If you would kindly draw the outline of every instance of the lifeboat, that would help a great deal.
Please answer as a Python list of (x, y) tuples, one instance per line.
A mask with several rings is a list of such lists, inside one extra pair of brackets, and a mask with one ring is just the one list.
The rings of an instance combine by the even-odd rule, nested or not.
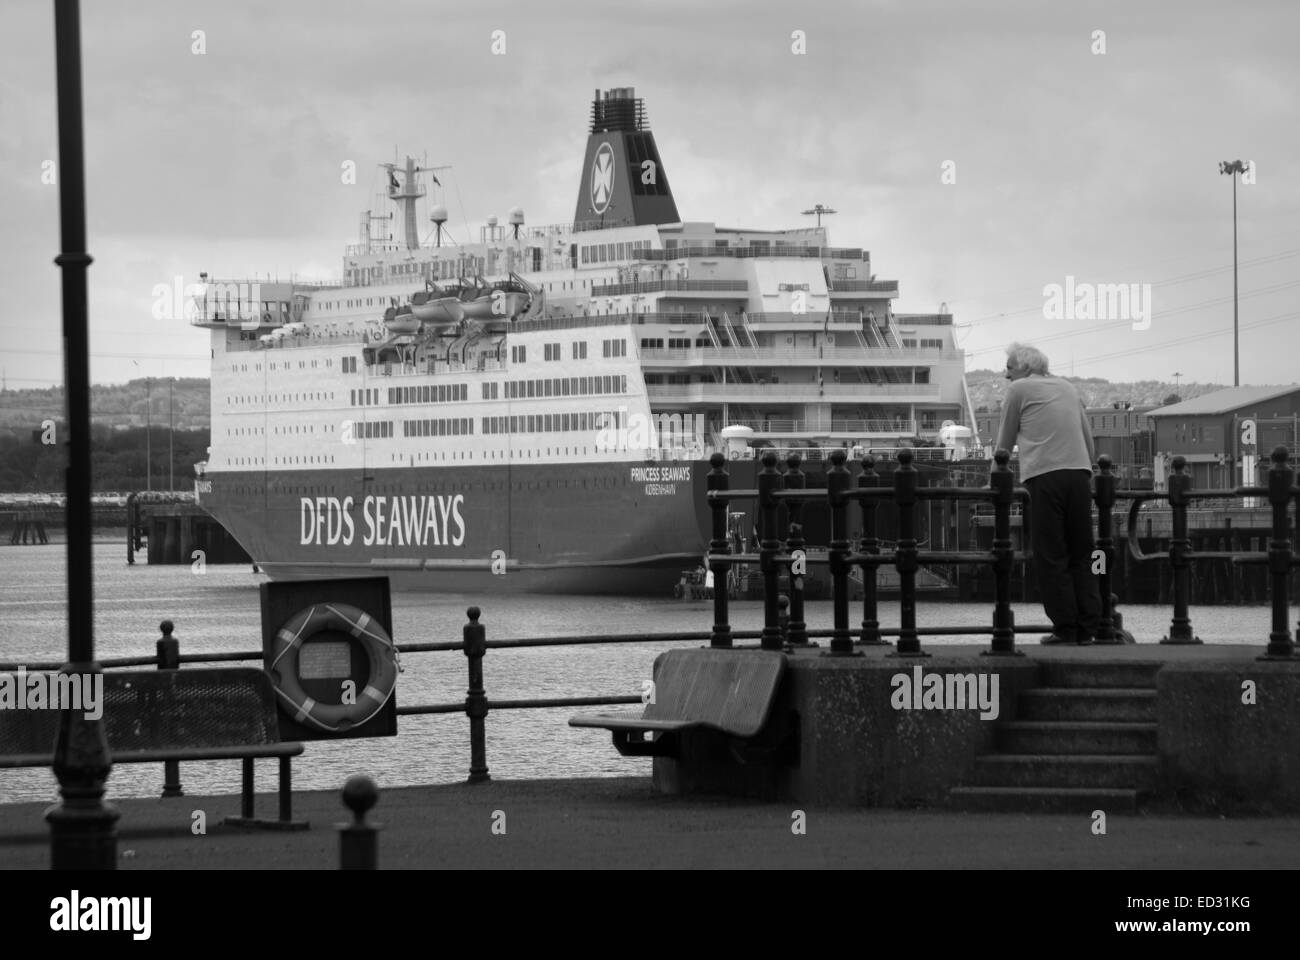
[(411, 311), (414, 316), (426, 323), (458, 323), (463, 317), (458, 296), (445, 293), (435, 286), (430, 290), (419, 291), (411, 297)]
[(522, 283), (514, 279), (490, 284), (477, 277), (475, 282), (462, 284), (459, 305), (465, 318), (490, 324), (506, 324), (527, 309), (532, 297), (531, 291)]
[(391, 335), (402, 335), (418, 333), (421, 328), (423, 322), (413, 313), (410, 305), (405, 305), (399, 308), (389, 307), (384, 314), (384, 326)]

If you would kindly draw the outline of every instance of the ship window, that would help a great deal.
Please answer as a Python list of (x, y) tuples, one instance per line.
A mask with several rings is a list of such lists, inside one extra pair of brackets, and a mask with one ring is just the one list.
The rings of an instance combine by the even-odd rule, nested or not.
[(550, 379), (543, 380), (544, 397), (548, 397), (552, 396), (552, 389), (554, 381)]
[(536, 381), (532, 380), (527, 380), (527, 397), (532, 398), (536, 396)]

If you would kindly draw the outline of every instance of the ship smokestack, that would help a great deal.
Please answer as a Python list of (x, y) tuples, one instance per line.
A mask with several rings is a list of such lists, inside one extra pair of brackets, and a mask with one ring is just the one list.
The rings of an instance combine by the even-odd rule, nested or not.
[(577, 230), (679, 222), (680, 218), (646, 116), (643, 100), (635, 97), (633, 87), (610, 88), (602, 95), (598, 88), (592, 101), (589, 136), (574, 218)]

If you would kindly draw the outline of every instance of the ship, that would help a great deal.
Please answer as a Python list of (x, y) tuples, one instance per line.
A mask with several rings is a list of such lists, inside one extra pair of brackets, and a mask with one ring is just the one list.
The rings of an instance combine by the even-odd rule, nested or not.
[[(724, 452), (734, 488), (752, 486), (759, 456), (797, 451), (813, 466), (825, 463), (830, 450), (935, 453), (944, 426), (975, 425), (950, 312), (896, 314), (897, 280), (876, 279), (868, 250), (830, 246), (819, 204), (816, 224), (776, 230), (727, 227), (680, 217), (642, 99), (627, 87), (595, 92), (573, 220), (560, 225), (530, 226), (519, 206), (481, 226), (477, 242), (455, 243), (446, 236), (447, 211), (424, 183), (442, 170), (407, 161), (386, 164), (388, 215), (362, 214), (359, 241), (345, 248), (341, 279), (326, 282), (201, 279), (189, 320), (211, 338), (211, 447), (195, 478), (198, 501), (274, 580), (387, 574), (396, 589), (670, 596), (684, 569), (697, 568), (708, 549), (712, 521), (705, 497), (710, 455)], [(739, 549), (752, 540), (753, 521), (738, 506), (728, 522)], [(421, 241), (422, 204), (434, 229)]]

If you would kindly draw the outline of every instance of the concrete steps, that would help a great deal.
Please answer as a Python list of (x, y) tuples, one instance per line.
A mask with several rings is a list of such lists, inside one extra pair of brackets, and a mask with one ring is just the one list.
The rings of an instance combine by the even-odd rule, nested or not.
[(1155, 723), (1135, 722), (1116, 722), (1018, 721), (1000, 723), (997, 733), (998, 751), (1011, 754), (1130, 755), (1155, 755), (1157, 747), (1157, 729)]
[(1015, 719), (998, 723), (996, 752), (978, 759), (970, 782), (949, 791), (950, 804), (958, 808), (977, 811), (1089, 813), (1093, 810), (1134, 812), (1142, 795), (1155, 791), (1158, 772), (1155, 675), (1161, 664), (1144, 662), (1112, 663), (1065, 660), (1044, 663), (1041, 675), (1044, 686), (1023, 692), (1018, 698)]

